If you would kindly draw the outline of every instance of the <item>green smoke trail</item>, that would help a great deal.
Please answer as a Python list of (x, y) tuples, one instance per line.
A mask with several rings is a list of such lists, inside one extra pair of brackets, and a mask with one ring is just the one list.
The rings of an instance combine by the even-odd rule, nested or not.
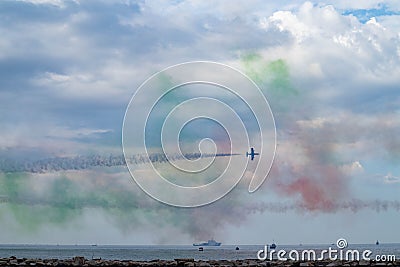
[[(241, 213), (242, 207), (239, 200), (235, 201), (236, 197), (230, 196), (229, 200), (212, 207), (205, 207), (191, 210), (172, 207), (158, 202), (149, 197), (133, 184), (130, 188), (130, 178), (125, 169), (114, 167), (103, 167), (95, 170), (80, 171), (67, 171), (41, 174), (35, 173), (0, 173), (0, 183), (1, 211), (12, 215), (17, 222), (15, 226), (20, 233), (33, 234), (49, 225), (55, 226), (61, 229), (84, 218), (85, 213), (90, 209), (101, 211), (113, 225), (123, 233), (137, 230), (144, 226), (159, 229), (175, 227), (184, 233), (192, 236), (199, 240), (206, 238), (221, 230), (224, 224), (235, 221), (231, 216), (233, 211), (225, 212), (227, 202), (229, 206), (236, 203), (231, 207), (235, 209), (236, 217)], [(213, 221), (208, 219), (212, 217)]]
[[(105, 210), (115, 215), (131, 212), (138, 208), (134, 194), (117, 186), (110, 186), (110, 181), (104, 181), (96, 185), (95, 179), (88, 185), (82, 186), (75, 180), (67, 176), (75, 174), (64, 175), (55, 173), (53, 177), (46, 178), (46, 183), (44, 192), (39, 192), (31, 186), (35, 183), (37, 175), (25, 173), (0, 173), (0, 194), (3, 200), (1, 204), (6, 206), (5, 212), (10, 212), (24, 231), (33, 232), (45, 224), (64, 225), (83, 214), (85, 208), (96, 208)], [(134, 222), (134, 216), (129, 216), (129, 221)]]
[[(73, 222), (79, 221), (89, 209), (96, 209), (106, 214), (109, 221), (123, 232), (134, 231), (151, 222), (152, 227), (157, 226), (161, 228), (165, 226), (184, 227), (184, 233), (189, 228), (193, 219), (187, 210), (174, 208), (160, 203), (149, 197), (133, 184), (129, 188), (130, 178), (126, 171), (122, 172), (121, 168), (109, 167), (103, 167), (95, 170), (55, 172), (50, 174), (14, 173), (0, 173), (0, 183), (1, 211), (12, 215), (17, 223), (16, 228), (23, 233), (34, 234), (47, 225), (51, 225), (62, 228)], [(113, 176), (116, 172), (119, 176)], [(38, 186), (32, 186), (35, 182)]]
[(46, 222), (57, 224), (66, 221), (67, 218), (72, 218), (80, 214), (76, 208), (77, 204), (77, 200), (73, 193), (73, 186), (66, 178), (53, 181), (51, 186), (51, 190), (48, 195), (38, 198), (30, 187), (31, 187), (31, 175), (24, 173), (8, 173), (6, 174), (0, 175), (1, 193), (3, 197), (7, 198), (6, 206), (23, 229), (29, 231), (33, 231), (37, 230), (39, 226)]
[(295, 107), (300, 95), (299, 92), (295, 87), (291, 81), (290, 74), (290, 70), (288, 64), (282, 59), (271, 61), (267, 61), (259, 53), (247, 53), (242, 56), (241, 61), (244, 68), (244, 72), (257, 84), (259, 85), (262, 91), (269, 101), (271, 106), (275, 112), (287, 112)]
[(298, 92), (291, 83), (290, 78), (289, 68), (287, 64), (281, 59), (274, 61), (270, 62), (267, 67), (267, 71), (270, 75), (269, 82), (271, 89), (276, 94), (281, 97), (292, 96), (297, 96)]
[(261, 85), (264, 81), (264, 77), (260, 74), (265, 72), (265, 65), (260, 63), (262, 63), (262, 56), (256, 53), (249, 53), (244, 55), (243, 55), (241, 59), (242, 63), (243, 64), (245, 69), (245, 73), (254, 81), (258, 84)]
[[(24, 173), (7, 173), (0, 176), (1, 193), (2, 197), (8, 199), (6, 204), (8, 209), (23, 228), (29, 231), (33, 231), (37, 229), (37, 226), (41, 224), (46, 220), (53, 220), (55, 216), (53, 210), (44, 212), (42, 207), (38, 206), (38, 208), (32, 209), (31, 205), (38, 201), (32, 197), (29, 188), (29, 175)], [(59, 208), (55, 211), (59, 214)]]

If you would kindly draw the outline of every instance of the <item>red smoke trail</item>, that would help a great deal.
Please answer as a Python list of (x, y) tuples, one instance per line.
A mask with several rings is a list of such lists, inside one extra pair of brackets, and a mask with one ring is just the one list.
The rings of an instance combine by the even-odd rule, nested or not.
[(314, 210), (320, 209), (325, 210), (329, 210), (332, 208), (333, 204), (331, 200), (325, 198), (325, 194), (324, 190), (317, 185), (317, 183), (313, 182), (310, 178), (306, 177), (301, 177), (296, 180), (288, 185), (282, 186), (281, 190), (290, 195), (300, 194), (303, 201), (308, 210)]
[(326, 212), (334, 212), (337, 208), (337, 203), (339, 203), (346, 198), (348, 191), (345, 175), (336, 166), (324, 164), (320, 165), (295, 167), (287, 164), (277, 163), (274, 167), (271, 174), (272, 185), (278, 192), (283, 194), (288, 197), (299, 197), (300, 204), (305, 210), (314, 211), (320, 210)]

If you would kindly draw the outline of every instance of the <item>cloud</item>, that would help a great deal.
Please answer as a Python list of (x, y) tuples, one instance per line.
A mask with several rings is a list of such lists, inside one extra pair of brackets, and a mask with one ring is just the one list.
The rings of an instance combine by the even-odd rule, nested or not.
[(17, 0), (20, 1), (33, 4), (36, 5), (50, 5), (55, 6), (60, 8), (64, 8), (65, 6), (64, 2), (67, 2), (63, 0)]
[(384, 176), (384, 183), (390, 184), (395, 183), (400, 183), (400, 177), (395, 176), (390, 173), (388, 173), (388, 174)]
[[(50, 72), (46, 72), (38, 77), (33, 79), (33, 83), (39, 87), (44, 88), (48, 88), (47, 92), (60, 100), (65, 101), (77, 99), (80, 100), (82, 99), (89, 102), (94, 101), (100, 101), (105, 102), (107, 98), (107, 104), (113, 104), (112, 101), (119, 103), (123, 101), (125, 94), (119, 87), (115, 87), (117, 82), (112, 81), (113, 72), (110, 72), (108, 79), (104, 79), (106, 73), (97, 77), (91, 74), (69, 74), (69, 75)], [(122, 78), (122, 70), (119, 77)], [(103, 79), (99, 77), (103, 75)]]
[(346, 164), (341, 167), (346, 174), (352, 176), (356, 175), (361, 174), (364, 172), (364, 169), (362, 165), (359, 161), (355, 161), (349, 164)]
[[(4, 104), (1, 110), (10, 114), (9, 118), (2, 118), (2, 125), (14, 125), (16, 121), (28, 128), (34, 127), (23, 117), (18, 117), (22, 106), (25, 113), (34, 108), (36, 115), (28, 119), (35, 125), (43, 116), (47, 122), (40, 121), (41, 129), (61, 129), (66, 121), (71, 129), (112, 129), (117, 134), (120, 130), (124, 108), (133, 92), (147, 76), (170, 64), (193, 59), (203, 58), (225, 61), (241, 68), (247, 68), (240, 63), (244, 55), (256, 51), (262, 61), (270, 62), (281, 60), (267, 67), (267, 71), (283, 67), (287, 68), (285, 79), (278, 75), (273, 82), (268, 76), (262, 88), (270, 88), (289, 81), (295, 85), (297, 93), (307, 106), (272, 95), (272, 90), (265, 90), (278, 117), (278, 124), (294, 126), (286, 131), (295, 131), (295, 121), (299, 123), (315, 123), (325, 132), (333, 128), (322, 122), (328, 113), (344, 114), (341, 119), (378, 113), (392, 113), (399, 98), (397, 91), (399, 65), (399, 37), (396, 28), (389, 28), (381, 25), (379, 19), (363, 24), (351, 16), (343, 16), (339, 9), (345, 8), (345, 3), (317, 5), (302, 1), (268, 4), (256, 1), (252, 4), (240, 4), (226, 8), (226, 1), (217, 2), (211, 12), (210, 4), (194, 1), (184, 1), (173, 4), (148, 3), (128, 4), (121, 2), (92, 4), (65, 2), (65, 7), (55, 16), (36, 16), (31, 5), (19, 3), (19, 7), (28, 10), (29, 25), (18, 12), (11, 13), (17, 26), (9, 24), (1, 29), (5, 37), (2, 64), (8, 69), (14, 69), (11, 74), (12, 82), (3, 87)], [(279, 100), (289, 112), (282, 113), (278, 104)], [(377, 6), (372, 2), (367, 2), (363, 8), (372, 8)], [(46, 9), (48, 5), (39, 5), (34, 8)], [(372, 126), (367, 122), (360, 130)], [(394, 128), (388, 128), (388, 134), (393, 132)], [(337, 122), (343, 125), (350, 127), (347, 123)], [(390, 138), (392, 145), (397, 140)], [(254, 68), (264, 67), (260, 64)]]
[(78, 129), (58, 128), (56, 127), (51, 129), (48, 133), (46, 137), (55, 138), (63, 138), (74, 139), (78, 138), (87, 137), (96, 138), (96, 135), (108, 133), (112, 132), (114, 130), (108, 129), (96, 129), (82, 128)]
[[(316, 4), (310, 2), (296, 1), (267, 2), (263, 1), (239, 2), (232, 5), (230, 1), (206, 2), (202, 1), (154, 2), (80, 2), (48, 0), (19, 2), (5, 1), (0, 4), (0, 32), (3, 37), (0, 41), (0, 126), (0, 151), (2, 157), (36, 160), (47, 157), (119, 154), (122, 119), (128, 101), (138, 86), (150, 75), (170, 65), (191, 60), (215, 60), (235, 66), (255, 80), (269, 100), (276, 119), (278, 138), (277, 158), (268, 181), (274, 192), (290, 202), (286, 210), (311, 210), (315, 212), (338, 212), (342, 200), (347, 201), (349, 207), (374, 206), (352, 201), (352, 189), (348, 183), (355, 177), (394, 170), (400, 158), (399, 126), (400, 42), (398, 17), (399, 1), (387, 1), (381, 6), (375, 1), (352, 2), (339, 1)], [(107, 176), (110, 168), (97, 171), (68, 172), (53, 174), (58, 178), (37, 175), (27, 176), (42, 181), (35, 186), (33, 197), (22, 187), (22, 198), (14, 197), (22, 207), (29, 198), (44, 210), (50, 208), (50, 222), (63, 221), (64, 215), (57, 215), (58, 208), (40, 196), (39, 192), (52, 199), (50, 184), (65, 191), (71, 186), (79, 191), (70, 198), (62, 195), (56, 204), (69, 205), (79, 211), (70, 213), (76, 219), (87, 211), (79, 206), (78, 202), (111, 210), (121, 202), (130, 203), (134, 211), (122, 219), (115, 219), (118, 225), (132, 227), (130, 219), (139, 220), (144, 213), (145, 222), (157, 222), (153, 207), (170, 219), (163, 227), (171, 227), (175, 214), (179, 225), (199, 238), (210, 233), (213, 219), (221, 221), (216, 225), (222, 229), (225, 224), (238, 224), (253, 212), (286, 209), (278, 205), (254, 206), (249, 199), (235, 196), (214, 206), (190, 212), (163, 210), (139, 191), (129, 192), (124, 187), (109, 181), (115, 178), (122, 181), (127, 173)], [(387, 183), (396, 184), (399, 178), (389, 173), (380, 177)], [(139, 201), (141, 205), (129, 201), (129, 196)], [(86, 189), (94, 199), (85, 197)], [(242, 206), (249, 207), (249, 212), (243, 212)], [(47, 224), (30, 213), (30, 217)], [(377, 208), (387, 205), (378, 202)], [(360, 182), (361, 187), (371, 181)], [(104, 195), (96, 195), (104, 189)]]
[[(336, 7), (345, 8), (344, 3), (334, 5), (315, 5), (309, 2), (287, 2), (279, 5), (271, 4), (265, 5), (255, 0), (254, 5), (242, 4), (227, 9), (225, 3), (221, 0), (211, 12), (208, 4), (195, 1), (186, 1), (167, 5), (143, 3), (129, 5), (119, 2), (112, 4), (101, 2), (91, 5), (66, 2), (59, 16), (46, 19), (31, 13), (31, 24), (22, 23), (18, 26), (25, 30), (25, 35), (17, 34), (13, 27), (2, 29), (8, 38), (5, 43), (20, 43), (17, 47), (8, 45), (6, 66), (12, 61), (17, 63), (14, 79), (16, 90), (5, 90), (5, 103), (2, 110), (10, 112), (10, 119), (3, 118), (3, 124), (13, 125), (16, 120), (28, 128), (35, 127), (26, 123), (26, 118), (13, 119), (18, 113), (16, 107), (23, 105), (32, 107), (37, 115), (30, 120), (36, 125), (39, 117), (55, 116), (39, 123), (46, 133), (59, 129), (111, 129), (118, 134), (125, 106), (134, 90), (148, 75), (172, 63), (206, 57), (229, 62), (241, 68), (247, 68), (239, 62), (243, 55), (257, 51), (262, 61), (275, 62), (267, 67), (266, 78), (260, 80), (267, 95), (282, 127), (290, 126), (286, 132), (311, 131), (305, 124), (312, 124), (325, 134), (337, 127), (342, 129), (361, 124), (350, 118), (381, 112), (382, 118), (394, 110), (399, 97), (397, 93), (399, 58), (398, 54), (399, 40), (396, 29), (386, 28), (377, 21), (363, 24), (351, 16), (343, 16)], [(273, 86), (281, 86), (288, 81), (307, 106), (272, 94)], [(334, 134), (336, 147), (348, 145), (348, 140), (360, 139), (354, 133), (346, 132)], [(378, 129), (369, 134), (363, 134), (372, 124), (366, 120), (356, 129), (362, 132), (364, 147), (378, 134)], [(282, 67), (290, 70), (284, 75), (275, 73), (275, 78), (267, 73)], [(335, 123), (326, 121), (327, 113), (341, 114)], [(389, 150), (397, 147), (395, 138), (390, 138), (386, 145)], [(389, 135), (398, 128), (388, 127), (385, 132)], [(14, 13), (17, 22), (22, 19), (18, 13)], [(72, 125), (67, 127), (61, 126), (66, 120)], [(69, 140), (75, 137), (64, 135), (59, 136)], [(262, 63), (257, 63), (256, 70), (263, 68)], [(30, 53), (32, 44), (36, 48), (35, 53)], [(365, 8), (375, 7), (371, 1)], [(7, 136), (19, 136), (11, 131)], [(101, 111), (103, 120), (96, 116)], [(352, 157), (351, 162), (360, 160)], [(26, 131), (21, 131), (22, 139)], [(181, 14), (194, 14), (187, 17)], [(288, 112), (281, 112), (283, 107)], [(381, 125), (377, 120), (375, 126)], [(74, 121), (80, 121), (78, 126)]]

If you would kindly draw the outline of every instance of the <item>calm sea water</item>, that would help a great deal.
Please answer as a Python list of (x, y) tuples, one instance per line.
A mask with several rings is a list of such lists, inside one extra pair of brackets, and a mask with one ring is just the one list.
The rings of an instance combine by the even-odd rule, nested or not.
[[(15, 256), (19, 258), (53, 258), (62, 259), (71, 258), (77, 256), (83, 256), (89, 259), (93, 258), (146, 261), (157, 259), (172, 260), (178, 258), (193, 258), (197, 260), (213, 260), (224, 259), (228, 260), (245, 259), (255, 259), (258, 251), (265, 247), (262, 245), (239, 245), (240, 250), (235, 250), (236, 246), (224, 245), (217, 247), (204, 247), (204, 251), (199, 251), (197, 247), (189, 246), (112, 246), (100, 245), (96, 246), (84, 245), (0, 245), (0, 257), (6, 257)], [(359, 245), (349, 245), (348, 249), (357, 249), (361, 251), (368, 249), (372, 251), (374, 255), (395, 255), (396, 259), (400, 259), (400, 244)], [(284, 249), (288, 252), (291, 250), (296, 250), (300, 252), (306, 249), (315, 249), (317, 253), (323, 249), (327, 249), (330, 245), (305, 245), (299, 246), (285, 245), (278, 245), (276, 250)], [(332, 249), (336, 249), (336, 245), (331, 245)]]

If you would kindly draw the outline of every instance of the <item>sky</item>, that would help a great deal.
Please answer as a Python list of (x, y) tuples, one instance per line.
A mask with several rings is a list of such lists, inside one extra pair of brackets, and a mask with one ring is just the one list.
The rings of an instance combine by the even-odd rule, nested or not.
[[(274, 241), (281, 244), (330, 244), (343, 237), (350, 243), (399, 243), (400, 199), (400, 27), (400, 3), (396, 1), (256, 1), (174, 1), (119, 1), (7, 0), (0, 3), (0, 147), (0, 243), (59, 244), (189, 244), (213, 237), (224, 244), (265, 244)], [(246, 169), (245, 176), (228, 195), (210, 204), (194, 208), (179, 208), (160, 203), (146, 194), (133, 180), (122, 158), (122, 127), (126, 110), (133, 95), (149, 77), (170, 66), (190, 61), (213, 61), (233, 67), (254, 81), (263, 97), (249, 92), (250, 97), (268, 100), (276, 128), (276, 152), (268, 177), (256, 192), (248, 193), (249, 175), (255, 173), (254, 164)], [(199, 85), (165, 97), (165, 103), (155, 114), (150, 129), (160, 129), (165, 119), (161, 113), (185, 100), (207, 94), (234, 106), (255, 143), (260, 131), (240, 103), (216, 88), (204, 88)], [(184, 153), (199, 152), (196, 145), (202, 138), (211, 138), (222, 153), (230, 149), (229, 138), (221, 125), (199, 120), (182, 129), (182, 146)], [(179, 174), (158, 156), (153, 160), (158, 170), (175, 182), (190, 186), (208, 182), (223, 172), (227, 157), (222, 157), (198, 181)], [(139, 172), (146, 174), (152, 164), (138, 157), (134, 164)], [(155, 95), (146, 91), (134, 112), (141, 115), (141, 105)], [(158, 152), (159, 137), (150, 135), (149, 150)], [(209, 105), (208, 112), (214, 112), (217, 119), (225, 114)], [(171, 78), (164, 76), (159, 86), (170, 86)], [(244, 143), (236, 153), (244, 153), (248, 145)], [(269, 162), (256, 160), (257, 164), (269, 167)], [(235, 160), (250, 162), (244, 157), (234, 156)], [(235, 137), (237, 127), (228, 134)], [(272, 136), (269, 128), (263, 136)]]

